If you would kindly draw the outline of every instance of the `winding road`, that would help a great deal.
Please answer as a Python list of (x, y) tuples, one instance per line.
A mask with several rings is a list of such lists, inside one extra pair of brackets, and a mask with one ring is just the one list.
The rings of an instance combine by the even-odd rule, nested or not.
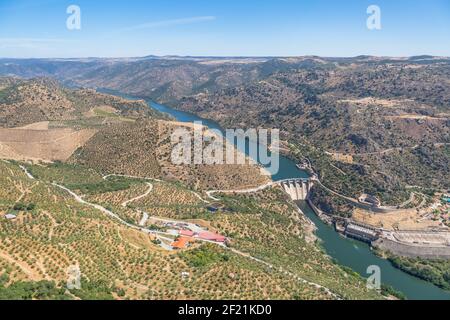
[(274, 182), (275, 181), (271, 181), (267, 183), (258, 187), (253, 188), (249, 189), (237, 190), (215, 190), (207, 191), (206, 193), (209, 198), (215, 201), (220, 201), (220, 199), (215, 198), (212, 194), (219, 193), (234, 193), (238, 194), (255, 193), (264, 190), (280, 183), (280, 181)]
[(20, 165), (18, 166), (24, 171), (28, 178), (32, 180), (36, 180), (31, 174), (24, 166)]
[[(172, 251), (173, 249), (160, 240), (172, 241), (174, 240), (165, 236), (173, 236), (172, 234), (158, 231), (151, 230), (129, 223), (125, 221), (112, 211), (107, 209), (102, 206), (88, 202), (71, 190), (63, 186), (53, 182), (52, 185), (70, 194), (77, 202), (94, 208), (116, 220), (123, 225), (146, 234), (151, 234), (157, 237), (160, 241), (161, 245), (164, 249)], [(335, 299), (341, 300), (340, 296), (333, 292), (328, 288), (313, 282), (306, 280), (291, 272), (286, 270), (281, 267), (277, 267), (265, 261), (233, 248), (228, 247), (224, 244), (202, 239), (196, 239), (199, 241), (214, 244), (223, 248), (224, 249), (263, 265), (273, 270), (277, 270), (281, 273), (309, 286), (322, 290), (327, 294)], [(211, 191), (214, 192), (246, 193), (257, 192), (277, 184), (277, 182), (272, 182), (271, 182), (256, 188), (244, 190), (228, 191)], [(103, 177), (105, 180), (111, 176), (116, 176), (157, 181), (162, 181), (151, 178), (145, 178), (111, 174)], [(25, 167), (21, 166), (20, 167), (25, 173), (30, 180), (37, 180), (28, 171)], [(130, 200), (134, 201), (137, 199), (135, 198)], [(150, 194), (151, 190), (146, 192)], [(143, 198), (140, 195), (138, 198)]]
[(149, 187), (149, 189), (143, 194), (132, 199), (125, 201), (121, 204), (123, 208), (124, 207), (127, 207), (128, 204), (141, 199), (147, 196), (151, 193), (153, 189), (153, 185), (150, 183), (146, 183)]

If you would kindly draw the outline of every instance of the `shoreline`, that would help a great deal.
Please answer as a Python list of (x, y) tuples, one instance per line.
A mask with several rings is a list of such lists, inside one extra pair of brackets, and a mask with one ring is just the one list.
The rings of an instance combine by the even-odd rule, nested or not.
[[(390, 280), (386, 282), (398, 290), (406, 293), (413, 299), (422, 299), (426, 291), (428, 295), (432, 295), (439, 299), (447, 297), (447, 292), (444, 293), (441, 289), (428, 282), (419, 283), (415, 282), (418, 278), (412, 276), (391, 265), (390, 263), (376, 255), (373, 251), (368, 248), (368, 252), (362, 252), (358, 253), (369, 258), (369, 261), (378, 261), (375, 259), (380, 259), (380, 263), (389, 268)], [(342, 252), (338, 253), (333, 253), (326, 252), (326, 254), (337, 261), (342, 261), (338, 264), (345, 266), (349, 266), (356, 272), (363, 276), (365, 275), (365, 266), (363, 271), (360, 265), (354, 265), (355, 263), (360, 264), (353, 259), (348, 260), (348, 255), (342, 256)], [(156, 108), (148, 101), (147, 101), (149, 108), (172, 115), (172, 112), (186, 114), (193, 117), (199, 117), (191, 113), (186, 113), (175, 108), (165, 107), (161, 105), (165, 110), (163, 111)], [(304, 216), (313, 222), (318, 233), (322, 227), (317, 225), (313, 216), (323, 223), (323, 220), (308, 206), (311, 210), (311, 217), (304, 213)], [(347, 243), (345, 246), (340, 246), (346, 253), (351, 255), (355, 248)], [(415, 280), (411, 282), (397, 283), (397, 278), (404, 279), (403, 275), (408, 276)], [(334, 230), (330, 230), (331, 233), (342, 239), (342, 241), (348, 242), (351, 240), (344, 238)], [(417, 294), (418, 291), (411, 291), (411, 287), (417, 287), (424, 294)], [(282, 156), (292, 162), (292, 157), (282, 152)], [(324, 222), (329, 226), (332, 225), (331, 217), (328, 222)], [(321, 236), (317, 235), (317, 238), (323, 240)], [(398, 276), (392, 276), (399, 272)], [(190, 121), (190, 119), (185, 119), (185, 121)], [(323, 218), (328, 218), (324, 214)], [(295, 170), (299, 170), (296, 166)]]
[[(450, 245), (431, 245), (415, 243), (409, 243), (398, 241), (396, 238), (397, 235), (409, 235), (422, 236), (437, 235), (450, 236), (450, 232), (444, 231), (405, 230), (391, 231), (363, 224), (350, 219), (340, 219), (328, 215), (319, 209), (309, 200), (306, 200), (308, 204), (320, 220), (329, 226), (333, 226), (336, 232), (345, 237), (368, 243), (374, 249), (388, 252), (394, 255), (402, 257), (428, 259), (450, 259)], [(358, 236), (347, 232), (347, 227), (350, 225), (361, 227), (361, 234)], [(376, 232), (379, 234), (376, 239), (368, 241), (364, 233), (367, 233), (367, 236), (372, 236), (372, 232)], [(344, 222), (345, 226), (338, 226), (339, 222)]]

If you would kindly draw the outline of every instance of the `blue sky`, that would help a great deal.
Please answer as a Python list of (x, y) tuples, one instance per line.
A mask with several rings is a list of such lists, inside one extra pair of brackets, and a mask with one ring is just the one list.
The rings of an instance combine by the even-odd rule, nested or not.
[[(365, 54), (391, 56), (405, 56), (427, 54), (450, 56), (450, 0), (257, 0), (109, 0), (0, 0), (0, 57), (126, 57), (151, 55), (276, 56), (318, 55), (323, 56), (353, 56)], [(381, 8), (382, 30), (370, 30), (366, 27), (367, 7), (374, 4)], [(81, 30), (71, 30), (66, 29), (67, 7), (72, 4), (81, 7)]]

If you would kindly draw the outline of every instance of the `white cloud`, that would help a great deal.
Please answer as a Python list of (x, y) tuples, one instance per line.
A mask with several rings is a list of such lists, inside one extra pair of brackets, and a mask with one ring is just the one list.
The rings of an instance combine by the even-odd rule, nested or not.
[(216, 16), (201, 16), (197, 17), (193, 17), (177, 19), (160, 21), (156, 22), (151, 22), (133, 26), (122, 29), (124, 31), (140, 30), (145, 29), (157, 28), (174, 26), (191, 24), (216, 20)]

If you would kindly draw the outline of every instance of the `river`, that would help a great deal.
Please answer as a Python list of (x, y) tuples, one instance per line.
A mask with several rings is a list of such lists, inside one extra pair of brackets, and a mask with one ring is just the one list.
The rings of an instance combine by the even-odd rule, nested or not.
[[(322, 222), (312, 210), (305, 202), (299, 202), (299, 206), (308, 218), (313, 221), (317, 228), (316, 234), (322, 241), (322, 246), (330, 257), (342, 265), (349, 267), (364, 277), (368, 276), (367, 271), (367, 267), (375, 265), (380, 267), (382, 282), (405, 294), (408, 299), (415, 300), (450, 300), (450, 292), (442, 289), (430, 283), (411, 276), (392, 266), (390, 262), (375, 255), (368, 244), (354, 240), (345, 238), (339, 234), (331, 227)], [(178, 121), (183, 122), (190, 122), (200, 121), (206, 126), (213, 129), (223, 130), (217, 122), (199, 117), (194, 114), (177, 110), (148, 100), (149, 106), (158, 111), (169, 114)], [(296, 163), (284, 156), (280, 156), (280, 169), (278, 173), (271, 178), (276, 181), (291, 178), (302, 178), (309, 177), (307, 173), (297, 168)]]

